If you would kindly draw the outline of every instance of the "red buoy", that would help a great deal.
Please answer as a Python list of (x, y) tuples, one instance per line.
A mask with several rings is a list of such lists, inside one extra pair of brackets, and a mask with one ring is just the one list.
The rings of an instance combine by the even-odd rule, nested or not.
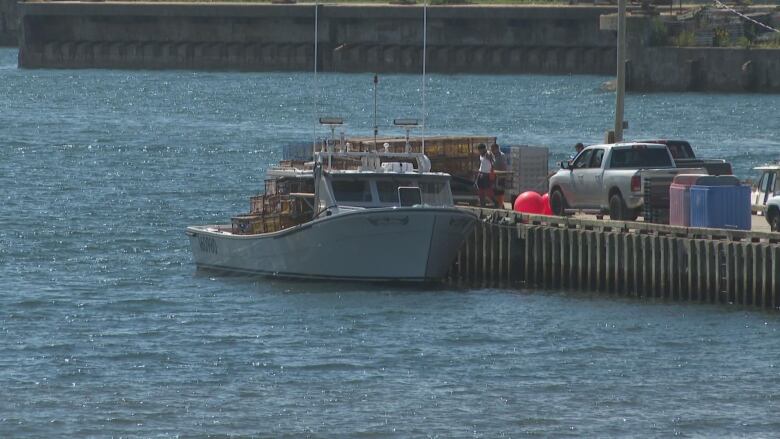
[(541, 195), (534, 191), (528, 191), (521, 194), (515, 199), (513, 207), (515, 211), (523, 213), (536, 214), (542, 214), (544, 207)]
[(553, 215), (553, 214), (549, 200), (549, 195), (550, 194), (546, 193), (541, 196), (543, 207), (542, 214), (545, 215)]

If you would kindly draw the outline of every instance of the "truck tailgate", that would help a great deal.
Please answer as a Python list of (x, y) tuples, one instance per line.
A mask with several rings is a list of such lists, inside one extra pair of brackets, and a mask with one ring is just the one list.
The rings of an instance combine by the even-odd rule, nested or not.
[(656, 169), (639, 171), (642, 179), (643, 201), (643, 216), (646, 222), (663, 223), (668, 223), (670, 200), (669, 189), (675, 176), (679, 174), (707, 174), (706, 170), (702, 168), (675, 168), (671, 169)]

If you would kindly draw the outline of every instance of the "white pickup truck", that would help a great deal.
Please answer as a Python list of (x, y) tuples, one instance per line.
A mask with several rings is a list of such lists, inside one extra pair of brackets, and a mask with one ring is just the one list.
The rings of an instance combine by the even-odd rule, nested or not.
[(549, 179), (550, 204), (554, 215), (564, 215), (566, 209), (597, 210), (609, 213), (611, 219), (633, 221), (638, 217), (643, 205), (642, 180), (647, 177), (672, 176), (681, 172), (681, 168), (676, 168), (674, 160), (667, 147), (659, 144), (645, 143), (622, 143), (589, 146), (571, 161), (560, 162), (561, 169)]
[(780, 163), (773, 163), (771, 164), (756, 167), (753, 169), (762, 173), (757, 185), (753, 189), (751, 196), (751, 203), (754, 209), (760, 212), (763, 212), (772, 232), (780, 232), (780, 184), (777, 183), (780, 178)]

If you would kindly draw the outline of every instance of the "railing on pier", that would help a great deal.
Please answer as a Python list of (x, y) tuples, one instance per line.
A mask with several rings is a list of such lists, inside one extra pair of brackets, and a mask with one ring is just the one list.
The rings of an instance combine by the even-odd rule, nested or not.
[(616, 295), (689, 301), (749, 305), (768, 309), (780, 307), (780, 233), (771, 233), (682, 227), (645, 223), (529, 215), (508, 211), (465, 208), (477, 213), (481, 220), (462, 247), (450, 272), (450, 280), (454, 282), (483, 285), (523, 285), (530, 287), (603, 292)]

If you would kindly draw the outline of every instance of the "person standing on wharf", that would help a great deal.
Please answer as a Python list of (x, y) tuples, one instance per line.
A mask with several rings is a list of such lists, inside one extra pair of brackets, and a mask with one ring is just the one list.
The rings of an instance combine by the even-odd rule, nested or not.
[(485, 207), (485, 199), (493, 201), (493, 190), (490, 176), (493, 169), (493, 164), (492, 157), (487, 152), (487, 148), (484, 143), (480, 143), (477, 148), (479, 152), (479, 168), (477, 173), (476, 184), (478, 192), (480, 207)]

